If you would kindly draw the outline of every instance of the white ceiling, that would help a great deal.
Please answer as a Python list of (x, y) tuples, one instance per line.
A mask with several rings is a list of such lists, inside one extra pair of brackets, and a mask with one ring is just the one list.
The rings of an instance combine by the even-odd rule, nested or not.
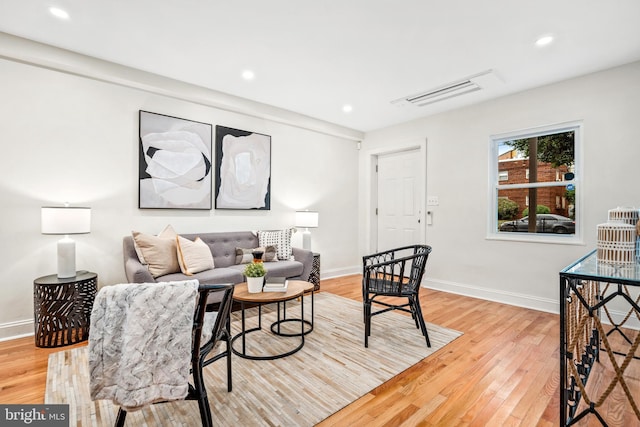
[[(322, 1), (296, 0), (0, 0), (0, 31), (301, 113), (360, 131), (368, 131), (537, 86), (640, 60), (640, 0), (528, 0), (326, 0)], [(492, 68), (501, 81), (483, 90), (425, 107), (391, 105), (392, 100), (434, 88)], [(49, 6), (64, 8), (71, 16), (66, 22), (50, 15)], [(555, 35), (554, 43), (542, 49), (533, 42), (545, 33)], [(240, 73), (249, 68), (257, 76), (251, 81), (244, 80)], [(354, 106), (349, 114), (342, 111), (344, 103)]]

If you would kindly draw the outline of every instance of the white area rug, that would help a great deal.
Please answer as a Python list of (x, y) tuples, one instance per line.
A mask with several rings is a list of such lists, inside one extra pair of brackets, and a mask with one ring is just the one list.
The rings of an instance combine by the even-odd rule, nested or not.
[[(459, 332), (427, 323), (432, 347), (428, 349), (424, 339), (410, 317), (394, 312), (386, 313), (373, 318), (369, 349), (364, 348), (364, 328), (362, 303), (326, 293), (317, 293), (315, 297), (315, 323), (313, 332), (306, 336), (304, 347), (292, 356), (271, 361), (251, 361), (233, 355), (233, 391), (228, 394), (226, 387), (226, 362), (224, 358), (205, 368), (205, 377), (214, 425), (233, 426), (312, 426), (461, 336)], [(89, 396), (88, 365), (86, 347), (50, 354), (44, 403), (70, 403), (70, 425), (95, 426), (113, 426), (118, 407), (110, 401), (90, 401)], [(192, 400), (153, 405), (146, 409), (128, 414), (126, 426), (199, 426), (200, 420), (197, 403)], [(300, 342), (298, 337), (281, 338), (272, 336), (268, 328), (275, 318), (275, 313), (265, 307), (262, 316), (262, 331), (252, 333), (247, 337), (248, 351), (280, 351), (295, 347)], [(287, 305), (287, 317), (299, 317), (299, 303), (294, 302)], [(238, 312), (233, 314), (232, 333), (237, 333), (240, 324)], [(257, 310), (252, 308), (251, 316), (247, 319), (248, 324), (256, 326)], [(305, 318), (309, 319), (311, 299), (308, 295), (305, 299)], [(292, 322), (287, 326), (299, 331), (299, 326)], [(240, 349), (239, 339), (233, 346)]]

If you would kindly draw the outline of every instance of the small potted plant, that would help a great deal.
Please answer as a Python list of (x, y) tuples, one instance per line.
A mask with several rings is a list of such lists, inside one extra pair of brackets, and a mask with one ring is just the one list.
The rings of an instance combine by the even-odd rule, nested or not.
[(246, 277), (248, 286), (248, 293), (256, 293), (261, 292), (264, 282), (264, 277), (266, 273), (263, 263), (248, 263), (243, 272)]

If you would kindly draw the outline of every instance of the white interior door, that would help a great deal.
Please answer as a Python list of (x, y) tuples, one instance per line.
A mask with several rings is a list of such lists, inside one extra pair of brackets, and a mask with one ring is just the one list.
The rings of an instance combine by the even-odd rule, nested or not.
[(420, 150), (412, 150), (378, 156), (377, 163), (377, 237), (377, 250), (380, 251), (408, 245), (424, 243), (424, 222), (422, 217), (424, 185), (423, 172), (423, 162), (420, 155)]

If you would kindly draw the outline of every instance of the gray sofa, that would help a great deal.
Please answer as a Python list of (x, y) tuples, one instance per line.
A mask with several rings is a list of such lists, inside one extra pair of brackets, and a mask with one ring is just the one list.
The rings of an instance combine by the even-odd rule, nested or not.
[[(183, 237), (193, 241), (197, 236), (210, 247), (214, 260), (214, 269), (208, 270), (189, 276), (179, 273), (172, 273), (154, 278), (146, 267), (140, 261), (136, 253), (133, 239), (130, 235), (123, 238), (123, 248), (125, 275), (129, 283), (147, 283), (193, 279), (197, 279), (204, 284), (210, 284), (239, 283), (244, 281), (243, 271), (245, 264), (235, 264), (236, 256), (236, 248), (254, 248), (259, 246), (258, 236), (249, 231), (240, 231), (236, 232), (217, 232), (194, 234), (180, 234)], [(311, 251), (298, 248), (291, 248), (295, 260), (286, 260), (274, 262), (266, 262), (267, 277), (286, 277), (291, 279), (308, 281), (313, 265), (313, 255)]]

